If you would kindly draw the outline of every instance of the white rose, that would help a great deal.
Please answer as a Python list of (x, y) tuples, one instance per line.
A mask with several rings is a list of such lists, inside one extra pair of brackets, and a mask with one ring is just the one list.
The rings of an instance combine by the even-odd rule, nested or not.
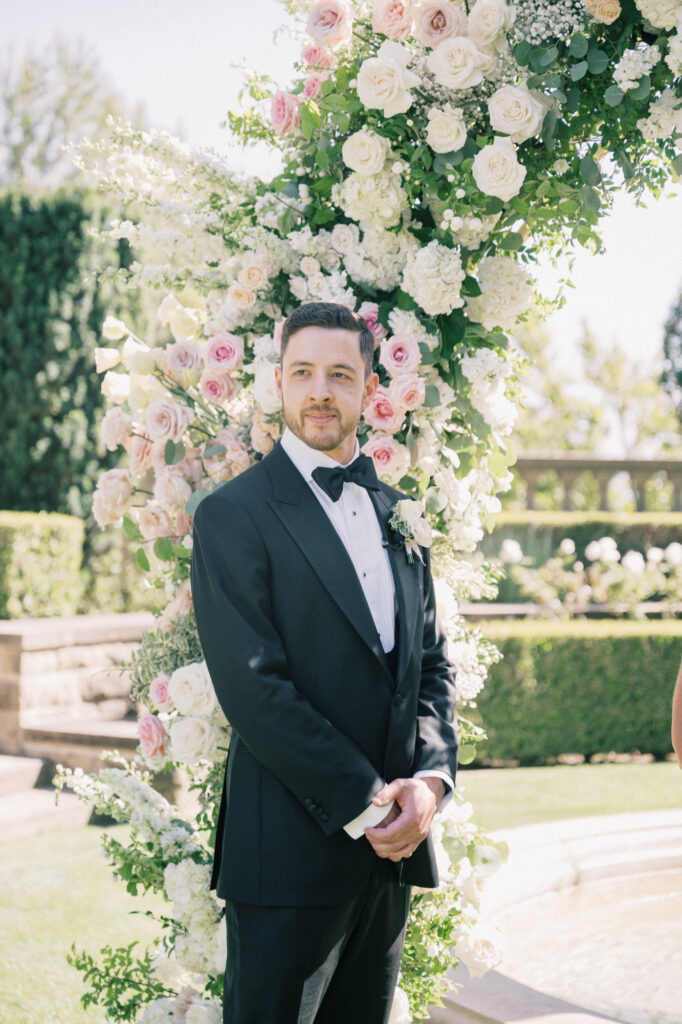
[(505, 85), (494, 93), (488, 100), (488, 107), (491, 125), (494, 130), (510, 136), (515, 143), (520, 143), (539, 134), (545, 115), (545, 108), (524, 86)]
[(123, 322), (111, 316), (107, 316), (103, 323), (101, 331), (103, 337), (108, 341), (118, 341), (128, 333), (128, 330)]
[(427, 143), (435, 153), (445, 153), (457, 151), (463, 147), (466, 141), (467, 133), (463, 111), (448, 104), (441, 108), (433, 108), (428, 112)]
[(484, 70), (489, 63), (488, 55), (481, 53), (477, 47), (468, 37), (456, 36), (443, 40), (427, 57), (427, 66), (439, 84), (450, 89), (466, 89), (480, 84), (484, 78)]
[(154, 499), (163, 507), (175, 511), (183, 511), (186, 504), (192, 493), (192, 488), (181, 472), (170, 466), (158, 473), (154, 487)]
[(130, 390), (130, 378), (128, 374), (122, 373), (117, 373), (109, 370), (103, 379), (101, 387), (102, 394), (111, 402), (115, 404), (119, 404), (127, 400)]
[(95, 350), (95, 367), (97, 373), (104, 373), (119, 364), (121, 356), (118, 350), (113, 348), (103, 347), (97, 347)]
[(419, 84), (419, 77), (407, 69), (410, 56), (409, 52), (397, 42), (386, 40), (379, 49), (376, 57), (364, 60), (357, 77), (357, 90), (358, 96), (365, 107), (382, 109), (386, 117), (406, 112), (412, 104), (412, 97), (409, 89)]
[(116, 524), (132, 503), (132, 484), (128, 472), (122, 469), (113, 469), (103, 473), (99, 478), (93, 498), (92, 512), (99, 526)]
[(468, 969), (472, 977), (480, 977), (499, 963), (501, 959), (501, 952), (497, 935), (491, 931), (485, 931), (481, 926), (464, 933), (455, 944), (455, 954)]
[(514, 144), (509, 138), (496, 138), (493, 143), (483, 147), (477, 154), (473, 162), (472, 173), (477, 186), (483, 194), (499, 197), (506, 202), (519, 193), (527, 172), (525, 168), (518, 161)]
[(358, 247), (360, 239), (360, 233), (358, 228), (355, 224), (351, 225), (347, 224), (336, 224), (332, 230), (331, 235), (331, 244), (338, 252), (345, 255), (354, 251)]
[(223, 1020), (221, 1007), (216, 1003), (212, 1003), (202, 1000), (203, 1001), (193, 1003), (188, 1009), (186, 1013), (185, 1020), (186, 1024), (221, 1024), (222, 1018)]
[[(128, 336), (122, 350), (121, 357), (124, 365), (129, 371), (147, 373), (151, 372), (156, 362), (157, 353), (153, 353), (149, 346), (143, 342)], [(138, 365), (137, 360), (141, 358), (145, 361), (142, 364), (142, 370)], [(153, 358), (153, 361), (150, 365), (149, 360), (150, 354)]]
[(407, 995), (399, 986), (395, 988), (388, 1024), (411, 1024), (412, 1019), (409, 1007), (409, 1003)]
[(261, 363), (256, 369), (253, 389), (255, 399), (265, 414), (272, 414), (278, 412), (281, 408), (281, 401), (277, 389), (275, 377), (275, 366), (271, 363)]
[(215, 727), (203, 718), (187, 717), (171, 723), (169, 731), (173, 760), (183, 763), (191, 763), (201, 759), (209, 759), (215, 756), (219, 734)]
[(229, 300), (239, 309), (244, 310), (252, 307), (256, 301), (256, 293), (238, 282), (231, 285), (227, 293)]
[(350, 169), (364, 175), (376, 174), (382, 170), (385, 162), (388, 150), (388, 141), (379, 135), (367, 129), (364, 129), (348, 137), (345, 141), (342, 148), (342, 156), (345, 163)]
[(510, 28), (513, 23), (514, 15), (503, 0), (478, 0), (469, 13), (467, 29), (468, 37), (480, 48), (485, 48), (497, 42), (500, 35)]
[(107, 411), (100, 425), (100, 434), (102, 442), (109, 451), (113, 451), (128, 439), (133, 425), (133, 418), (119, 407), (115, 407)]
[(173, 1000), (162, 998), (154, 1001), (146, 1006), (138, 1024), (172, 1024), (174, 1018), (173, 1009)]
[(213, 712), (217, 705), (215, 693), (205, 662), (197, 662), (180, 667), (173, 672), (168, 683), (168, 692), (179, 712), (185, 715), (197, 715), (208, 716)]

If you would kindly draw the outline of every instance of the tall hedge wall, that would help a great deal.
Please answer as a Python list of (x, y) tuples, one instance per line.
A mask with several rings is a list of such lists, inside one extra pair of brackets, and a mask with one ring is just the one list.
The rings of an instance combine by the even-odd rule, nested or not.
[(612, 751), (623, 753), (639, 751), (663, 757), (671, 750), (670, 713), (673, 686), (682, 656), (682, 621), (623, 622), (608, 620), (559, 623), (522, 621), (504, 623), (489, 621), (482, 625), (483, 632), (502, 652), (504, 660), (491, 668), (489, 681), (478, 700), (478, 708), (489, 737), (482, 751), (482, 757), (534, 764), (569, 752), (589, 756)]
[(58, 514), (2, 511), (0, 515), (0, 619), (70, 615), (78, 613), (81, 596), (81, 578), (80, 574), (84, 529), (83, 521), (72, 516)]

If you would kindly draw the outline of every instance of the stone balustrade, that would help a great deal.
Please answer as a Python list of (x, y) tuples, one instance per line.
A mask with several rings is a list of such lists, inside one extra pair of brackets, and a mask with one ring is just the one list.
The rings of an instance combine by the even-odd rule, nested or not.
[(517, 476), (526, 484), (526, 507), (532, 509), (536, 507), (535, 496), (540, 481), (550, 472), (555, 473), (563, 493), (563, 508), (567, 510), (574, 508), (573, 490), (579, 477), (586, 473), (591, 475), (597, 483), (600, 499), (599, 506), (601, 510), (609, 510), (608, 492), (611, 482), (620, 474), (627, 475), (637, 510), (644, 512), (647, 508), (646, 484), (656, 477), (664, 475), (672, 489), (671, 511), (682, 511), (682, 458), (632, 459), (620, 459), (606, 458), (587, 452), (524, 452), (518, 459), (513, 469)]

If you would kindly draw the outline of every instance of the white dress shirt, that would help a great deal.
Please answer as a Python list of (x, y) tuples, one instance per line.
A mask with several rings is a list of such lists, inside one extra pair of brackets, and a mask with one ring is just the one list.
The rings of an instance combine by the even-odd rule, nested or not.
[[(353, 482), (345, 482), (340, 498), (335, 503), (313, 478), (312, 471), (319, 467), (337, 468), (341, 465), (348, 465), (359, 455), (359, 445), (356, 438), (354, 453), (348, 463), (341, 464), (325, 453), (311, 448), (286, 427), (281, 440), (282, 447), (310, 487), (339, 536), (354, 566), (368, 605), (384, 651), (392, 650), (395, 643), (395, 586), (387, 550), (384, 546), (380, 524), (367, 489)], [(391, 810), (392, 804), (379, 808), (372, 804), (343, 828), (354, 840), (364, 835), (364, 829), (378, 825)], [(416, 772), (415, 777), (438, 777), (445, 783), (446, 791), (437, 809), (441, 810), (453, 795), (453, 780), (446, 772), (433, 770)]]

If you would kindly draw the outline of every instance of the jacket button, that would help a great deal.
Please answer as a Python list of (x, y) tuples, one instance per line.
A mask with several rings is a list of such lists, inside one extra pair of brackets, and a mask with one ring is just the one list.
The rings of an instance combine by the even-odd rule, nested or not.
[(398, 708), (402, 703), (403, 697), (400, 691), (396, 691), (395, 696), (394, 694), (393, 705)]
[(326, 813), (322, 813), (321, 815), (320, 813), (320, 819), (321, 821), (326, 823), (329, 819), (328, 815)]

